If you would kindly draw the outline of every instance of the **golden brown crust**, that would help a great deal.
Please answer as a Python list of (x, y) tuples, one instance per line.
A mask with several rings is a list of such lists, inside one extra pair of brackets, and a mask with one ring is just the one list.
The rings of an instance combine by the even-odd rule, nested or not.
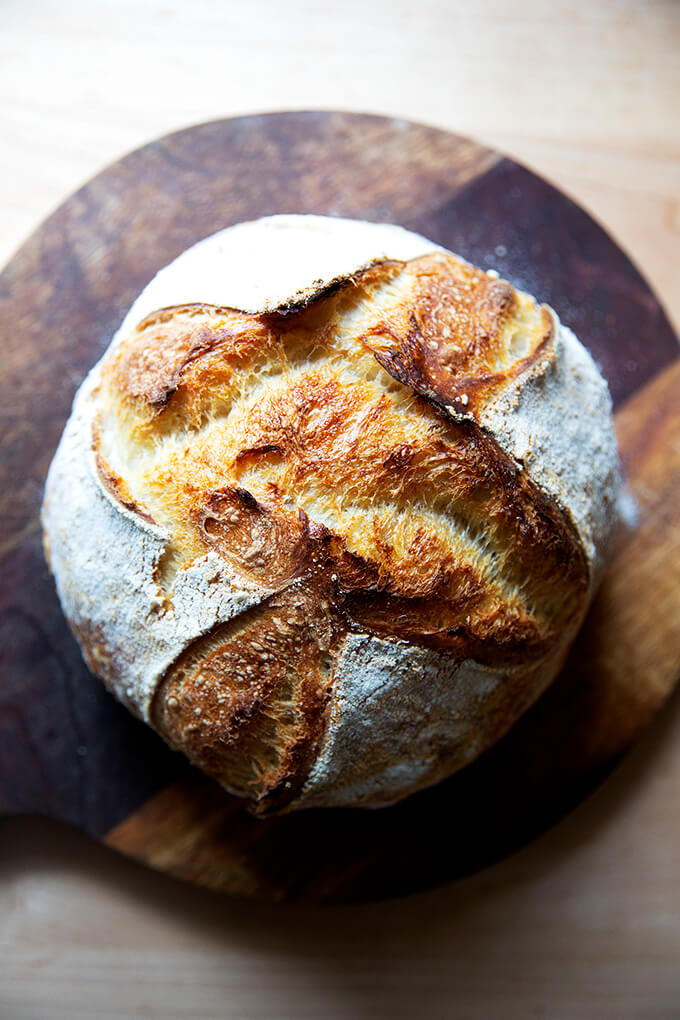
[(94, 419), (92, 429), (93, 438), (92, 445), (95, 465), (97, 476), (102, 487), (112, 498), (128, 510), (137, 514), (149, 523), (154, 524), (153, 518), (147, 510), (134, 499), (125, 480), (113, 470), (101, 452), (101, 432), (99, 418)]
[(455, 256), (439, 254), (415, 258), (410, 264), (414, 279), (410, 301), (390, 305), (387, 315), (378, 319), (361, 338), (387, 372), (419, 394), (457, 413), (471, 416), (513, 377), (525, 371), (543, 355), (554, 337), (553, 319), (546, 306), (537, 307), (526, 295), (520, 295), (507, 282), (493, 278)]
[(282, 806), (301, 788), (322, 732), (336, 650), (343, 636), (354, 630), (441, 649), (489, 666), (539, 662), (583, 609), (589, 574), (580, 541), (568, 516), (474, 419), (478, 410), (511, 378), (549, 359), (554, 327), (549, 311), (452, 255), (435, 254), (404, 262), (389, 261), (373, 266), (295, 312), (262, 316), (205, 306), (166, 309), (147, 318), (104, 364), (99, 400), (100, 424), (93, 438), (100, 473), (110, 492), (126, 506), (145, 513), (167, 531), (183, 566), (213, 549), (250, 586), (269, 594), (265, 604), (196, 642), (168, 671), (154, 700), (153, 721), (166, 738), (219, 780), (266, 806)]
[(307, 775), (323, 731), (324, 715), (331, 691), (331, 652), (338, 634), (322, 588), (323, 580), (318, 578), (315, 586), (291, 586), (234, 621), (195, 641), (171, 667), (158, 689), (152, 708), (153, 725), (173, 744), (203, 769), (226, 784), (234, 792), (254, 800), (260, 812), (282, 808), (297, 795)]
[(112, 367), (112, 376), (121, 392), (131, 397), (141, 399), (154, 409), (162, 408), (187, 374), (190, 367), (210, 352), (218, 352), (224, 346), (232, 355), (240, 332), (229, 327), (230, 320), (240, 325), (251, 319), (227, 309), (222, 316), (213, 306), (191, 305), (180, 308), (164, 309), (145, 318), (138, 326), (136, 339), (126, 345)]

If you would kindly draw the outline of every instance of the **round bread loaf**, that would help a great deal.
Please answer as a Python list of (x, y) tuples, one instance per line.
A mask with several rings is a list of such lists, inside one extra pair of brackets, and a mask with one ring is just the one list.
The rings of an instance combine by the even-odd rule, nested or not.
[(501, 736), (557, 675), (597, 583), (613, 519), (618, 475), (609, 393), (590, 356), (550, 308), (420, 237), (393, 226), (308, 216), (278, 216), (230, 228), (197, 244), (160, 272), (137, 299), (107, 352), (82, 385), (49, 473), (43, 509), (45, 544), (63, 608), (90, 667), (124, 703), (195, 763), (261, 813), (312, 806), (389, 804), (455, 772)]

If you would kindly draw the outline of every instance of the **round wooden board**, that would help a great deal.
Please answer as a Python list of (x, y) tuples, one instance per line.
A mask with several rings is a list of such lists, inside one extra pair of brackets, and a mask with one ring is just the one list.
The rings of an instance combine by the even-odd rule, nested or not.
[[(401, 894), (446, 881), (499, 859), (557, 820), (604, 776), (674, 687), (680, 665), (680, 537), (674, 508), (680, 495), (680, 468), (673, 438), (680, 434), (680, 381), (677, 340), (655, 297), (628, 259), (589, 216), (549, 184), (504, 157), (463, 138), (402, 121), (340, 113), (291, 113), (240, 118), (200, 125), (156, 141), (112, 165), (64, 203), (18, 252), (0, 276), (2, 437), (0, 448), (1, 545), (0, 604), (0, 810), (6, 813), (37, 812), (71, 822), (95, 837), (170, 873), (217, 889), (260, 897), (347, 901)], [(88, 672), (62, 616), (41, 552), (38, 513), (43, 481), (78, 383), (103, 352), (130, 303), (158, 269), (199, 238), (233, 223), (277, 212), (319, 213), (401, 223), (487, 267), (552, 304), (594, 354), (611, 386), (627, 480), (637, 503), (635, 528), (622, 529), (609, 573), (562, 676), (502, 742), (467, 769), (436, 787), (383, 811), (311, 811), (260, 822), (126, 713)]]

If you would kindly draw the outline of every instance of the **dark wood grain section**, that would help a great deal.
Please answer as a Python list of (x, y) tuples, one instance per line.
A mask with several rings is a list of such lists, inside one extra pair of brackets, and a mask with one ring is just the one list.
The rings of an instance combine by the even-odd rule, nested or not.
[(87, 671), (78, 648), (62, 616), (52, 580), (42, 556), (36, 525), (2, 560), (0, 579), (0, 813), (40, 812), (65, 820), (94, 833), (105, 831), (115, 819), (133, 810), (185, 767), (183, 762), (152, 735), (150, 754), (148, 728), (130, 716)]
[(0, 812), (36, 811), (62, 818), (162, 869), (210, 886), (251, 895), (339, 900), (393, 894), (443, 881), (497, 858), (556, 819), (604, 774), (663, 700), (676, 679), (678, 639), (677, 504), (679, 485), (669, 437), (677, 433), (677, 371), (621, 409), (618, 422), (628, 468), (639, 490), (643, 525), (622, 538), (616, 560), (567, 671), (551, 691), (497, 748), (451, 781), (384, 812), (311, 812), (260, 823), (124, 711), (88, 673), (61, 614), (40, 546), (38, 511), (45, 474), (79, 382), (103, 350), (134, 297), (162, 265), (197, 239), (235, 222), (275, 212), (313, 212), (403, 223), (549, 300), (594, 352), (619, 403), (678, 357), (677, 342), (657, 300), (630, 262), (589, 216), (537, 176), (471, 141), (402, 121), (346, 114), (290, 113), (213, 122), (168, 136), (125, 157), (87, 184), (49, 218), (0, 274), (0, 330), (3, 358), (0, 373)]

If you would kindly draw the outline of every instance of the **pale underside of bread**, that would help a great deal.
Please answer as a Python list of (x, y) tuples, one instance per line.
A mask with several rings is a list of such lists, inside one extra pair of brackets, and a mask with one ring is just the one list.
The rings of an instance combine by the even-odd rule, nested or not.
[(50, 472), (43, 511), (46, 545), (64, 609), (91, 667), (127, 705), (231, 790), (270, 810), (322, 805), (384, 805), (439, 780), (465, 764), (502, 735), (555, 677), (599, 578), (617, 490), (616, 453), (608, 391), (588, 354), (553, 312), (398, 227), (310, 217), (276, 217), (229, 229), (188, 250), (153, 280), (130, 310), (108, 353), (83, 384)]

